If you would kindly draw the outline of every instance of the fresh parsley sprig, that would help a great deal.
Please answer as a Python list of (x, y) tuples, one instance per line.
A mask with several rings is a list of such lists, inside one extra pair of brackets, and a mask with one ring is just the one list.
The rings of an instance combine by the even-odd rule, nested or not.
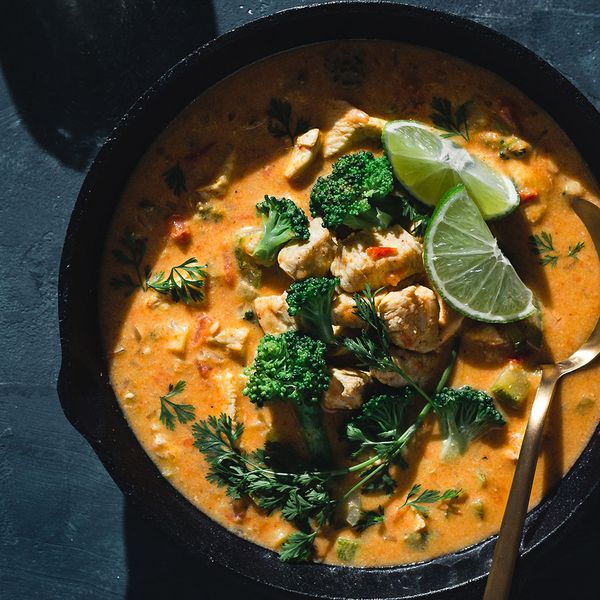
[(528, 239), (531, 250), (533, 253), (539, 255), (539, 263), (543, 266), (549, 265), (553, 268), (556, 266), (559, 256), (556, 252), (553, 243), (552, 235), (546, 231), (542, 231), (541, 234), (530, 235)]
[(410, 229), (409, 230), (412, 235), (419, 237), (423, 237), (431, 219), (431, 214), (423, 212), (408, 198), (401, 198), (400, 209), (405, 218), (411, 221)]
[(113, 277), (108, 283), (115, 289), (123, 289), (128, 296), (138, 287), (144, 291), (152, 289), (161, 294), (168, 295), (176, 302), (180, 300), (187, 304), (191, 302), (201, 302), (204, 298), (204, 289), (207, 276), (207, 265), (201, 265), (195, 257), (189, 258), (181, 264), (171, 268), (167, 278), (164, 271), (151, 275), (150, 268), (147, 264), (142, 270), (142, 265), (146, 251), (147, 241), (134, 233), (130, 233), (120, 240), (121, 248), (113, 249), (113, 255), (120, 264), (133, 268), (135, 275), (135, 279), (128, 273), (123, 273), (117, 277)]
[[(192, 424), (193, 444), (204, 456), (209, 466), (207, 480), (226, 489), (231, 498), (249, 497), (259, 508), (269, 512), (280, 509), (282, 518), (295, 524), (299, 530), (291, 535), (282, 546), (280, 556), (284, 561), (302, 561), (310, 559), (314, 552), (314, 542), (322, 527), (331, 522), (335, 507), (360, 490), (364, 490), (374, 481), (389, 474), (389, 467), (401, 458), (401, 453), (423, 422), (432, 407), (428, 402), (407, 428), (401, 422), (404, 417), (388, 406), (379, 406), (377, 402), (363, 422), (353, 423), (357, 431), (355, 440), (363, 444), (363, 448), (369, 455), (359, 463), (333, 470), (315, 471), (305, 470), (293, 471), (291, 467), (276, 465), (268, 451), (262, 450), (248, 453), (241, 449), (239, 444), (244, 425), (235, 423), (228, 415), (210, 416), (205, 420)], [(329, 484), (332, 480), (351, 475), (357, 476), (357, 482), (338, 498), (331, 496)], [(451, 373), (456, 353), (454, 352), (439, 381), (436, 392), (444, 387)]]
[(378, 313), (375, 302), (375, 296), (379, 290), (373, 292), (367, 283), (363, 292), (354, 294), (355, 314), (366, 323), (367, 327), (361, 330), (360, 334), (354, 338), (343, 338), (341, 343), (358, 358), (362, 366), (388, 372), (394, 372), (401, 376), (411, 387), (429, 403), (432, 398), (394, 361), (391, 351), (391, 343), (385, 323)]
[(306, 532), (300, 531), (295, 532), (288, 537), (282, 546), (279, 556), (282, 562), (308, 562), (313, 556), (315, 551), (314, 542), (320, 530)]
[(168, 393), (160, 397), (160, 419), (167, 429), (172, 430), (175, 428), (176, 419), (179, 423), (184, 424), (195, 419), (195, 409), (193, 405), (185, 404), (180, 404), (173, 402), (172, 398), (184, 391), (186, 384), (184, 380), (180, 380), (174, 385), (170, 384)]
[(204, 295), (204, 287), (207, 274), (206, 270), (207, 265), (201, 265), (195, 257), (191, 257), (181, 264), (176, 266), (171, 269), (167, 278), (162, 270), (147, 280), (146, 287), (152, 289), (161, 294), (170, 295), (175, 302), (182, 301), (186, 304), (203, 301)]
[(194, 445), (204, 456), (209, 466), (208, 480), (221, 487), (225, 487), (229, 496), (233, 498), (250, 497), (257, 506), (269, 513), (280, 509), (282, 518), (300, 526), (301, 530), (291, 535), (282, 546), (281, 559), (287, 561), (299, 561), (308, 560), (312, 554), (315, 539), (322, 526), (331, 520), (335, 503), (325, 484), (332, 476), (331, 472), (307, 471), (296, 472), (275, 470), (271, 466), (268, 453), (264, 451), (248, 453), (239, 448), (239, 440), (243, 432), (243, 425), (234, 423), (228, 415), (222, 414), (218, 417), (213, 416), (192, 426)]
[(568, 252), (568, 256), (577, 260), (578, 260), (578, 255), (580, 251), (584, 248), (585, 244), (583, 241), (579, 242), (573, 246), (569, 246)]
[(183, 193), (187, 191), (187, 187), (185, 174), (178, 161), (171, 167), (164, 171), (162, 175), (166, 184), (174, 195), (178, 197)]
[(461, 489), (450, 488), (442, 492), (438, 490), (428, 489), (421, 491), (421, 484), (415, 484), (408, 493), (405, 501), (402, 507), (409, 506), (411, 507), (426, 517), (429, 516), (430, 510), (425, 504), (432, 504), (440, 501), (456, 499), (462, 493)]
[(115, 289), (123, 289), (128, 296), (138, 287), (145, 288), (145, 279), (149, 272), (149, 267), (142, 268), (142, 263), (146, 252), (147, 240), (131, 232), (118, 241), (122, 247), (113, 249), (112, 253), (116, 261), (120, 264), (129, 267), (133, 267), (135, 274), (134, 280), (129, 273), (123, 273), (117, 277), (113, 277), (109, 283)]
[(267, 124), (267, 128), (270, 134), (277, 138), (288, 137), (293, 145), (296, 137), (309, 129), (309, 122), (302, 117), (297, 117), (294, 125), (294, 120), (292, 117), (292, 107), (287, 99), (280, 99), (272, 98), (267, 111), (268, 120)]
[(359, 518), (357, 522), (353, 527), (356, 531), (360, 532), (364, 531), (370, 527), (382, 523), (384, 520), (384, 508), (380, 504), (376, 510), (369, 511), (365, 511), (361, 510)]
[(431, 104), (433, 111), (430, 116), (435, 126), (446, 132), (441, 136), (445, 138), (456, 136), (460, 136), (469, 142), (468, 115), (468, 110), (469, 102), (462, 103), (453, 113), (451, 101), (446, 98), (434, 97)]
[[(561, 254), (555, 249), (552, 235), (546, 231), (542, 231), (541, 233), (529, 236), (528, 240), (531, 252), (539, 256), (539, 264), (543, 266), (551, 265), (552, 268), (556, 267)], [(568, 257), (578, 260), (578, 255), (585, 246), (584, 241), (579, 241), (574, 245), (570, 245), (567, 252)]]

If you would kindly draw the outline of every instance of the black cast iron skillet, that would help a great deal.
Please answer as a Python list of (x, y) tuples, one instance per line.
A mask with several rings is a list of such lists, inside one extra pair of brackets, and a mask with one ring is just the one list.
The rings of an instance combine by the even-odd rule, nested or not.
[[(494, 537), (456, 553), (425, 562), (386, 569), (282, 564), (274, 553), (236, 537), (197, 510), (162, 477), (128, 427), (110, 385), (101, 346), (98, 318), (98, 277), (105, 240), (114, 211), (130, 173), (151, 142), (176, 115), (205, 89), (242, 67), (273, 54), (307, 44), (338, 39), (382, 39), (402, 41), (436, 48), (487, 68), (514, 84), (552, 115), (571, 138), (598, 179), (600, 175), (600, 154), (596, 150), (600, 133), (600, 116), (592, 106), (563, 76), (531, 52), (502, 35), (470, 21), (439, 12), (395, 4), (370, 2), (325, 4), (293, 9), (258, 20), (224, 35), (193, 52), (162, 77), (133, 106), (107, 140), (90, 169), (75, 205), (63, 250), (59, 284), (59, 312), (63, 362), (57, 387), (65, 415), (89, 442), (119, 487), (154, 521), (194, 553), (268, 585), (321, 598), (391, 598), (436, 597), (445, 590), (455, 589), (462, 598), (469, 590), (478, 589), (489, 568)], [(542, 543), (547, 543), (597, 490), (597, 475), (600, 471), (600, 442), (598, 430), (575, 465), (550, 496), (528, 516), (522, 551), (526, 555)]]

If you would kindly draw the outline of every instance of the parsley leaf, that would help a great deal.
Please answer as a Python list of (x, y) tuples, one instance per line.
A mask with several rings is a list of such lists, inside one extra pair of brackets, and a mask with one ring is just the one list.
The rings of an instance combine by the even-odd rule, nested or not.
[(580, 251), (584, 248), (585, 244), (584, 242), (580, 241), (574, 246), (569, 246), (568, 252), (568, 256), (577, 260), (578, 260), (578, 255)]
[[(115, 259), (119, 264), (133, 268), (135, 272), (135, 280), (127, 273), (122, 273), (120, 276), (111, 278), (109, 284), (115, 289), (123, 289), (128, 296), (137, 288), (145, 289), (145, 285), (144, 278), (142, 274), (142, 262), (145, 256), (147, 243), (146, 239), (138, 237), (133, 231), (125, 236), (119, 241), (122, 247), (113, 249), (112, 253)], [(145, 273), (149, 273), (149, 267), (146, 266)]]
[[(528, 239), (531, 251), (540, 257), (538, 262), (543, 266), (549, 265), (553, 268), (556, 267), (558, 260), (561, 256), (554, 246), (552, 235), (546, 231), (542, 231), (541, 234), (530, 235)], [(572, 246), (570, 245), (567, 253), (568, 257), (578, 260), (578, 254), (585, 246), (585, 242), (581, 241)]]
[(539, 235), (537, 234), (529, 236), (528, 240), (532, 253), (539, 255), (539, 263), (543, 266), (549, 265), (553, 268), (556, 266), (559, 256), (555, 249), (553, 244), (552, 235), (546, 231), (542, 231)]
[(178, 404), (172, 401), (172, 398), (184, 391), (186, 384), (184, 380), (180, 380), (174, 385), (170, 384), (168, 393), (160, 397), (160, 419), (167, 429), (172, 430), (175, 428), (176, 419), (179, 423), (184, 424), (195, 419), (195, 409), (193, 405), (185, 404)]
[(302, 117), (297, 117), (294, 126), (294, 121), (292, 117), (292, 107), (287, 99), (280, 99), (272, 98), (267, 111), (268, 120), (267, 124), (267, 128), (270, 134), (277, 138), (288, 137), (293, 145), (297, 136), (306, 132), (309, 128), (309, 122)]
[(377, 509), (372, 511), (365, 511), (361, 510), (359, 519), (353, 528), (358, 531), (362, 532), (370, 527), (383, 522), (384, 520), (384, 510), (383, 506), (379, 505)]
[(439, 490), (426, 489), (421, 492), (421, 484), (415, 484), (408, 493), (405, 501), (402, 507), (409, 506), (415, 509), (426, 517), (429, 515), (430, 509), (422, 505), (427, 504), (431, 504), (439, 501), (456, 499), (461, 494), (462, 490), (458, 489), (450, 488), (441, 493)]
[(195, 257), (188, 259), (183, 263), (174, 267), (170, 270), (169, 276), (165, 278), (165, 273), (162, 271), (156, 274), (146, 281), (147, 288), (152, 289), (161, 294), (168, 294), (177, 303), (180, 299), (186, 304), (203, 301), (204, 295), (203, 290), (207, 274), (206, 269), (208, 265), (200, 265)]
[(314, 553), (314, 541), (317, 535), (318, 531), (317, 530), (310, 532), (306, 532), (298, 531), (290, 535), (281, 547), (280, 556), (280, 560), (284, 562), (305, 562), (311, 559)]
[(435, 126), (447, 132), (441, 136), (445, 138), (456, 136), (460, 136), (469, 142), (469, 134), (467, 117), (469, 103), (468, 101), (460, 105), (453, 114), (452, 105), (451, 101), (446, 98), (434, 97), (431, 104), (433, 111), (430, 116)]
[(379, 467), (375, 466), (361, 473), (361, 480), (363, 480), (361, 490), (363, 494), (378, 493), (382, 493), (390, 496), (398, 485), (390, 473), (388, 469), (379, 469), (376, 473), (372, 473)]
[(184, 173), (178, 161), (171, 167), (166, 170), (162, 174), (165, 182), (174, 195), (179, 197), (182, 193), (187, 191), (186, 178)]

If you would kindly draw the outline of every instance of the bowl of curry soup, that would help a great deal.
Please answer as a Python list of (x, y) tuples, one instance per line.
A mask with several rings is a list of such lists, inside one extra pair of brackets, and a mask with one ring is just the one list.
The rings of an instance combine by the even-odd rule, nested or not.
[[(80, 193), (66, 237), (60, 276), (60, 309), (63, 361), (58, 388), (65, 414), (91, 444), (116, 482), (151, 518), (199, 556), (276, 588), (327, 598), (419, 598), (448, 589), (476, 590), (487, 573), (542, 361), (564, 359), (584, 342), (600, 315), (600, 263), (588, 232), (570, 207), (575, 196), (597, 203), (600, 160), (592, 150), (600, 134), (600, 118), (591, 106), (561, 75), (523, 47), (477, 24), (437, 12), (390, 4), (344, 3), (293, 9), (244, 26), (198, 49), (167, 73), (132, 108), (99, 152)], [(600, 364), (596, 363), (562, 381), (548, 423), (526, 524), (524, 556), (557, 534), (597, 489)], [(448, 291), (464, 270), (442, 282), (427, 266), (447, 256), (442, 249), (424, 249), (424, 239), (439, 223), (436, 201), (457, 181), (471, 206), (483, 213), (490, 194), (469, 183), (462, 170), (473, 164), (509, 184), (499, 196), (506, 208), (479, 225), (496, 244), (516, 283), (531, 296), (523, 313), (510, 313), (496, 283), (486, 319)], [(443, 149), (437, 158), (422, 153), (433, 144)], [(481, 251), (478, 234), (464, 256)]]

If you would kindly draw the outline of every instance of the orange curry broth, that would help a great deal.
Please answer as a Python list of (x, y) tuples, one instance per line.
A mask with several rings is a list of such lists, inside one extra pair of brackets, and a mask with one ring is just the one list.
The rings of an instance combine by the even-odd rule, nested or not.
[[(329, 171), (331, 160), (319, 159), (297, 183), (291, 183), (282, 175), (289, 159), (290, 140), (269, 134), (266, 113), (271, 97), (287, 98), (297, 115), (326, 132), (336, 117), (330, 101), (344, 100), (374, 116), (386, 119), (409, 118), (430, 122), (431, 100), (436, 96), (449, 98), (455, 106), (471, 99), (469, 150), (513, 178), (522, 189), (535, 196), (512, 215), (493, 226), (507, 255), (542, 303), (546, 358), (564, 359), (586, 339), (598, 318), (600, 306), (600, 267), (591, 239), (567, 202), (570, 190), (597, 203), (597, 186), (569, 139), (546, 114), (506, 82), (486, 71), (446, 55), (409, 45), (361, 41), (313, 46), (282, 54), (240, 71), (200, 96), (168, 126), (142, 158), (127, 186), (111, 227), (102, 275), (101, 319), (112, 384), (132, 430), (165, 477), (201, 511), (237, 534), (266, 547), (277, 549), (293, 528), (279, 517), (231, 501), (222, 489), (207, 482), (205, 460), (193, 446), (190, 423), (168, 431), (159, 420), (160, 398), (177, 380), (186, 380), (187, 388), (174, 400), (194, 405), (197, 419), (226, 412), (245, 424), (242, 446), (247, 450), (262, 446), (274, 427), (279, 438), (298, 442), (293, 416), (284, 404), (258, 409), (242, 395), (241, 370), (251, 360), (262, 332), (258, 325), (241, 319), (249, 301), (241, 297), (234, 249), (237, 232), (244, 226), (258, 226), (255, 205), (266, 194), (291, 197), (307, 211), (310, 188), (318, 175)], [(354, 566), (388, 565), (423, 560), (466, 547), (498, 530), (535, 386), (533, 386), (523, 411), (505, 410), (508, 425), (471, 444), (462, 458), (442, 463), (438, 427), (431, 415), (412, 443), (407, 454), (408, 469), (397, 474), (398, 487), (392, 496), (362, 496), (363, 509), (385, 506), (385, 522), (358, 535), (350, 529), (326, 530), (317, 540), (318, 560), (337, 564), (335, 538), (361, 538)], [(600, 363), (563, 379), (550, 413), (530, 506), (534, 506), (573, 464), (594, 431), (600, 414)], [(128, 270), (111, 255), (122, 237), (132, 231), (147, 239), (146, 263), (155, 274), (194, 256), (208, 265), (209, 279), (205, 302), (188, 306), (139, 288), (129, 296), (109, 286), (109, 280)], [(463, 495), (452, 507), (432, 505), (426, 544), (410, 544), (407, 537), (422, 526), (413, 510), (400, 507), (414, 482), (433, 489), (462, 488)], [(480, 126), (490, 113), (499, 115), (533, 146), (526, 160), (502, 160)], [(463, 346), (451, 382), (453, 386), (465, 384), (487, 391), (505, 362), (482, 362), (479, 354)], [(344, 87), (329, 78), (332, 55), (359, 51), (366, 69), (363, 85)], [(209, 343), (210, 327), (218, 322), (223, 327), (248, 327), (249, 335), (243, 354), (228, 353)], [(529, 234), (549, 231), (560, 257), (555, 268), (541, 266), (527, 244)], [(210, 201), (212, 213), (197, 215), (198, 189), (212, 183), (228, 168), (230, 181), (223, 195)], [(264, 272), (260, 295), (280, 293), (292, 282), (278, 267)], [(164, 172), (178, 162), (184, 173), (186, 189), (176, 196), (165, 183)], [(178, 213), (192, 236), (187, 246), (169, 236), (169, 217)], [(338, 457), (344, 452), (336, 434), (345, 415), (326, 414)], [(567, 256), (567, 248), (580, 240), (586, 244), (576, 260)], [(172, 340), (175, 330), (188, 327), (183, 346)], [(376, 145), (352, 147), (379, 151)], [(222, 362), (212, 365), (215, 354)]]

